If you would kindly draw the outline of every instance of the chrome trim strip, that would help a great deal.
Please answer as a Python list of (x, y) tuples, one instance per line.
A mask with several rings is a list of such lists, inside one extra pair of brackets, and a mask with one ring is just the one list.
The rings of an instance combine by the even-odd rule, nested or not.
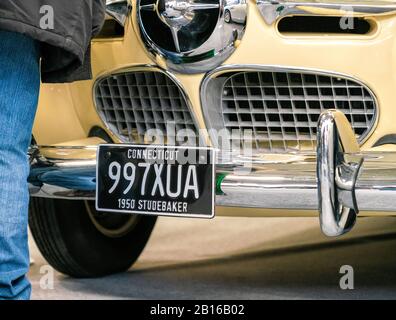
[(256, 0), (258, 8), (265, 22), (269, 25), (273, 24), (285, 16), (298, 15), (331, 15), (354, 16), (358, 17), (367, 16), (385, 15), (396, 14), (396, 4), (385, 1), (375, 1), (367, 0), (338, 2), (334, 1), (329, 1), (295, 0)]
[(125, 26), (126, 21), (130, 13), (132, 8), (131, 4), (129, 0), (106, 0), (106, 14), (118, 22), (121, 26)]
[(324, 70), (323, 69), (307, 68), (289, 66), (269, 65), (248, 64), (244, 65), (234, 64), (236, 65), (224, 65), (207, 73), (201, 83), (200, 88), (200, 96), (202, 111), (206, 127), (210, 129), (208, 109), (213, 107), (208, 104), (206, 92), (210, 81), (218, 77), (222, 74), (230, 72), (256, 71), (271, 72), (301, 72), (309, 74), (329, 76), (338, 77), (355, 82), (364, 87), (374, 99), (376, 107), (375, 112), (371, 126), (371, 130), (368, 131), (365, 136), (361, 136), (359, 140), (359, 144), (362, 145), (367, 141), (375, 129), (380, 115), (380, 110), (377, 96), (363, 81), (355, 77), (343, 73)]

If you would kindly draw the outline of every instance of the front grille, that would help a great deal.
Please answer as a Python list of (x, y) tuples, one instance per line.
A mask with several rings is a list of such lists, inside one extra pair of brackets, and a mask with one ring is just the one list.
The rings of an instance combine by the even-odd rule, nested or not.
[[(160, 71), (129, 71), (107, 76), (97, 81), (94, 89), (96, 108), (101, 118), (110, 130), (123, 142), (146, 143), (156, 142), (169, 144), (194, 143), (193, 139), (197, 136), (197, 128), (184, 95), (179, 86), (166, 74)], [(153, 137), (164, 137), (163, 141), (157, 141)]]
[(376, 112), (376, 100), (370, 90), (363, 85), (351, 79), (339, 76), (298, 72), (282, 71), (251, 71), (229, 73), (224, 78), (224, 82), (221, 91), (217, 93), (221, 98), (222, 126), (229, 130), (251, 130), (251, 148), (262, 151), (281, 152), (307, 150), (313, 150), (315, 146), (318, 117), (326, 109), (338, 109), (342, 111), (351, 123), (357, 137), (360, 141), (368, 134), (375, 122)]

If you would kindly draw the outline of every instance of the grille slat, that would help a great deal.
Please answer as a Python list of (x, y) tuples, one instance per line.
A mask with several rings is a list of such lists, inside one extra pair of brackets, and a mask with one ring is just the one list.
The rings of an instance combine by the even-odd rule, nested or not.
[(298, 151), (315, 148), (317, 122), (320, 114), (327, 109), (339, 109), (344, 113), (352, 125), (358, 139), (364, 138), (370, 131), (375, 121), (376, 113), (376, 99), (365, 86), (352, 80), (338, 76), (286, 71), (245, 71), (232, 73), (227, 77), (222, 88), (221, 99), (221, 109), (223, 125), (227, 130), (252, 130), (253, 136), (251, 140), (253, 147), (261, 151), (279, 152)]
[[(167, 126), (174, 125), (176, 131), (174, 132), (177, 136), (179, 130), (185, 130), (183, 136), (190, 136), (194, 138), (198, 137), (198, 130), (186, 100), (179, 86), (168, 76), (165, 73), (157, 71), (127, 71), (129, 72), (120, 73), (102, 78), (95, 84), (95, 102), (99, 115), (112, 132), (124, 142), (145, 143), (145, 136), (148, 130), (160, 130), (164, 136), (168, 133), (169, 135), (165, 137), (165, 143), (170, 142), (176, 142), (176, 136), (166, 130)], [(192, 139), (183, 143), (189, 142), (193, 144), (197, 142)]]

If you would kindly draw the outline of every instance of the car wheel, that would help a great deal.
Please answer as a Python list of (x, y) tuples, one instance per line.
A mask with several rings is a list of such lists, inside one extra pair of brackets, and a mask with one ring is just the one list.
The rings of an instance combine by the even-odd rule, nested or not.
[(96, 211), (94, 202), (90, 201), (59, 200), (40, 198), (31, 198), (30, 204), (29, 221), (30, 229), (34, 239), (41, 253), (51, 266), (60, 272), (73, 277), (82, 278), (98, 277), (121, 272), (127, 271), (138, 258), (148, 241), (156, 221), (156, 217), (146, 216), (125, 215)]
[(232, 22), (232, 18), (231, 13), (229, 10), (226, 10), (224, 16), (224, 20), (226, 23), (230, 23)]

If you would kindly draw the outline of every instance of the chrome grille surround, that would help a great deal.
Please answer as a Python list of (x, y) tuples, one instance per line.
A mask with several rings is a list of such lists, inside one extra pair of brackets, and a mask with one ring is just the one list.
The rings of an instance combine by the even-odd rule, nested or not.
[(146, 132), (156, 136), (156, 131), (163, 134), (165, 141), (156, 141), (155, 143), (174, 145), (185, 144), (187, 141), (177, 141), (179, 132), (184, 136), (192, 137), (187, 144), (195, 144), (198, 136), (198, 126), (191, 108), (191, 104), (180, 83), (169, 73), (158, 68), (150, 66), (137, 66), (101, 76), (96, 80), (93, 91), (95, 105), (98, 113), (105, 126), (121, 141), (145, 144), (154, 142), (147, 140)]
[[(316, 147), (316, 126), (320, 113), (327, 109), (338, 109), (345, 113), (354, 130), (359, 142), (363, 143), (375, 126), (378, 114), (378, 107), (377, 100), (373, 92), (360, 81), (346, 75), (319, 70), (256, 65), (238, 66), (222, 66), (208, 74), (201, 85), (201, 98), (203, 111), (207, 127), (218, 130), (225, 129), (231, 133), (234, 130), (250, 130), (252, 134), (250, 143), (254, 152), (284, 153), (306, 151), (313, 151)], [(246, 137), (236, 144), (243, 145), (246, 141)], [(216, 146), (216, 137), (212, 136), (213, 142)]]

